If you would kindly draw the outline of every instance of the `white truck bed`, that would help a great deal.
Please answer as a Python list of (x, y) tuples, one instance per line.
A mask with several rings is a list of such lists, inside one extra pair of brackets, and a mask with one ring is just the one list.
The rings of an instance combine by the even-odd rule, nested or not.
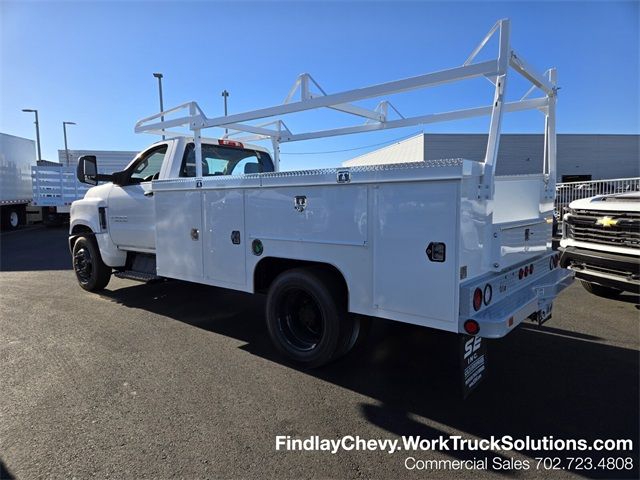
[[(511, 189), (536, 188), (535, 195), (524, 196), (511, 207), (531, 212), (530, 220), (513, 222), (507, 211), (495, 216), (507, 222), (489, 223), (492, 231), (486, 231), (486, 216), (475, 196), (481, 164), (467, 160), (454, 159), (413, 163), (250, 175), (162, 180), (153, 182), (156, 219), (157, 275), (252, 292), (254, 288), (253, 272), (259, 270), (259, 261), (272, 257), (330, 263), (343, 274), (349, 289), (349, 311), (459, 332), (460, 287), (472, 283), (485, 271), (480, 252), (487, 234), (494, 238), (496, 266), (493, 271), (503, 271), (544, 254), (551, 242), (552, 200), (545, 204), (539, 176), (506, 177), (495, 189), (508, 194)], [(425, 251), (432, 241), (446, 244), (445, 262), (431, 262)], [(252, 253), (253, 240), (261, 240), (265, 251), (259, 256)], [(305, 197), (306, 205), (302, 212), (295, 209), (296, 197)], [(237, 246), (230, 241), (232, 232), (240, 232), (241, 243)], [(349, 183), (337, 183), (338, 174), (349, 172)], [(198, 241), (192, 241), (192, 229), (199, 231)], [(525, 243), (525, 230), (529, 230), (528, 239)], [(548, 267), (548, 257), (541, 261)]]

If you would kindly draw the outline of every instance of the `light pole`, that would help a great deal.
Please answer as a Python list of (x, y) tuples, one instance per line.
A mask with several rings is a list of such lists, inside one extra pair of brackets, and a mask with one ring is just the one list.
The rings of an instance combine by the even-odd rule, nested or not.
[(22, 109), (23, 112), (30, 112), (35, 113), (36, 138), (37, 147), (38, 159), (38, 160), (42, 160), (41, 155), (41, 149), (40, 138), (39, 129), (38, 110), (32, 109)]
[[(227, 100), (229, 96), (229, 92), (225, 89), (221, 94), (221, 95), (224, 99), (224, 116), (227, 116), (228, 112), (227, 107)], [(225, 137), (228, 133), (228, 128), (225, 128)]]
[[(153, 73), (153, 76), (158, 79), (159, 97), (160, 107), (160, 109), (161, 113), (164, 109), (163, 108), (163, 101), (162, 82), (163, 74), (161, 73)], [(164, 121), (164, 115), (161, 116), (161, 121)], [(162, 135), (162, 139), (164, 140), (166, 135)]]
[(68, 148), (67, 141), (66, 125), (76, 125), (76, 123), (74, 122), (63, 121), (64, 142), (65, 146), (66, 164), (67, 167), (69, 167), (70, 161)]

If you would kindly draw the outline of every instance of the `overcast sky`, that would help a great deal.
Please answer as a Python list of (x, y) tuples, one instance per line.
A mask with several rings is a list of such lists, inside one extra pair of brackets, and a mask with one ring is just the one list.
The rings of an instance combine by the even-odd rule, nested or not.
[[(33, 114), (21, 113), (22, 107), (39, 109), (43, 157), (54, 161), (63, 145), (62, 121), (74, 121), (79, 125), (68, 127), (70, 149), (139, 150), (158, 137), (133, 134), (135, 121), (158, 111), (158, 91), (153, 72), (163, 72), (164, 108), (195, 99), (210, 118), (222, 114), (222, 89), (230, 90), (229, 112), (238, 112), (281, 103), (298, 74), (308, 71), (328, 93), (389, 81), (460, 65), (499, 17), (512, 19), (512, 46), (540, 71), (556, 65), (559, 79), (558, 130), (562, 133), (639, 133), (639, 2), (352, 2), (219, 2), (0, 2), (1, 78), (0, 132), (34, 138)], [(283, 145), (283, 169), (334, 165), (368, 149), (319, 155), (303, 155), (299, 153), (334, 151), (373, 145), (422, 131), (422, 126), (405, 129)], [(491, 104), (492, 84), (481, 79), (464, 84), (393, 96), (393, 104), (406, 116)], [(334, 112), (321, 112), (315, 115), (298, 115), (285, 119), (293, 132), (359, 123), (361, 119)], [(537, 111), (506, 116), (506, 132), (541, 132), (543, 119)], [(478, 120), (425, 126), (424, 132), (487, 132), (487, 120)], [(525, 83), (515, 79), (508, 84), (507, 98), (516, 100), (526, 91)], [(497, 45), (491, 42), (480, 60), (495, 56)], [(373, 108), (380, 99), (360, 103)]]

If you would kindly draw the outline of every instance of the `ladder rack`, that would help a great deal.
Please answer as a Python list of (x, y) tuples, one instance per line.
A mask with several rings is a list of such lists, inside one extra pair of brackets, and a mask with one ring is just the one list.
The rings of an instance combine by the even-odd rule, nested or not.
[[(489, 197), (493, 196), (493, 186), (503, 113), (539, 109), (545, 116), (544, 173), (553, 188), (555, 182), (556, 150), (555, 110), (557, 89), (555, 68), (550, 68), (541, 75), (510, 47), (510, 19), (501, 19), (494, 25), (461, 66), (412, 77), (332, 94), (327, 94), (307, 72), (299, 76), (281, 105), (225, 116), (208, 118), (196, 102), (188, 102), (138, 121), (135, 126), (135, 133), (174, 134), (181, 136), (185, 134), (169, 130), (176, 127), (187, 127), (192, 131), (196, 147), (196, 177), (202, 177), (201, 152), (201, 129), (220, 127), (237, 131), (225, 136), (232, 136), (242, 132), (252, 134), (241, 139), (245, 141), (270, 139), (273, 146), (275, 169), (279, 171), (279, 143), (289, 142), (397, 128), (485, 116), (490, 116), (490, 125), (481, 187), (487, 189)], [(492, 105), (429, 114), (404, 118), (389, 101), (381, 101), (373, 111), (352, 103), (356, 101), (446, 84), (484, 76), (495, 86)], [(245, 123), (320, 108), (328, 108), (366, 119), (365, 123), (346, 127), (297, 133), (292, 132), (280, 118), (256, 125)], [(505, 94), (509, 66), (531, 83), (531, 88), (517, 101), (505, 102)], [(499, 35), (498, 57), (488, 61), (473, 63), (478, 54), (495, 34)], [(527, 98), (536, 89), (545, 95), (535, 98)], [(179, 111), (181, 116), (173, 119), (162, 119)], [(401, 118), (389, 118), (389, 108)], [(299, 91), (299, 101), (293, 100)]]

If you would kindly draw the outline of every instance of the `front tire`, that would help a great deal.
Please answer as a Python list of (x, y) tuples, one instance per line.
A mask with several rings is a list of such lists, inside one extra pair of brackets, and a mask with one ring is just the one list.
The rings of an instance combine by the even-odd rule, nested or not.
[(105, 288), (109, 282), (112, 273), (111, 268), (103, 263), (95, 238), (88, 236), (81, 236), (75, 241), (73, 249), (73, 266), (78, 282), (83, 289), (93, 292), (99, 291)]
[(610, 298), (612, 299), (617, 297), (621, 294), (621, 290), (610, 287), (603, 286), (601, 285), (583, 280), (581, 280), (582, 286), (589, 292), (595, 295), (606, 298)]
[(353, 317), (347, 314), (347, 295), (333, 276), (319, 268), (301, 268), (287, 271), (277, 277), (269, 289), (266, 308), (267, 327), (271, 339), (278, 351), (297, 365), (308, 368), (321, 367), (345, 353), (353, 340)]

